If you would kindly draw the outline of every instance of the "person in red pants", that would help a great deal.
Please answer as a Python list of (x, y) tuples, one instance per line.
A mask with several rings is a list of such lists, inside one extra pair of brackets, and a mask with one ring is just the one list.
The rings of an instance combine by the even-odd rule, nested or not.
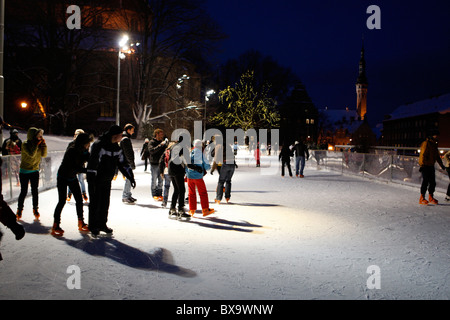
[(192, 217), (194, 215), (197, 208), (197, 202), (196, 189), (197, 189), (200, 197), (200, 201), (202, 209), (203, 216), (209, 215), (213, 213), (215, 209), (209, 208), (209, 200), (207, 192), (205, 183), (203, 179), (204, 173), (211, 168), (209, 163), (205, 161), (203, 154), (202, 147), (202, 142), (199, 140), (194, 140), (193, 147), (190, 156), (190, 164), (187, 165), (186, 169), (186, 173), (188, 185), (189, 213)]

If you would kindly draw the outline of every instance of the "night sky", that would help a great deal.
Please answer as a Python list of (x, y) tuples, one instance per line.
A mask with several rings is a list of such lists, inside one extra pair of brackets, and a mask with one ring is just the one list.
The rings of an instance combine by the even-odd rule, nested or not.
[[(354, 0), (307, 0), (229, 0), (225, 1), (207, 0), (207, 10), (229, 37), (221, 45), (216, 60), (218, 64), (230, 58), (236, 58), (247, 50), (254, 49), (260, 51), (263, 55), (272, 57), (282, 66), (291, 68), (302, 81), (317, 108), (343, 109), (347, 107), (356, 109), (355, 83), (358, 75), (358, 69), (363, 36), (369, 85), (368, 94), (368, 119), (372, 127), (383, 121), (383, 116), (403, 104), (450, 92), (450, 0), (409, 1), (403, 0), (376, 1)], [(371, 15), (365, 12), (370, 5), (378, 5), (381, 11), (381, 30), (368, 30), (366, 22)]]

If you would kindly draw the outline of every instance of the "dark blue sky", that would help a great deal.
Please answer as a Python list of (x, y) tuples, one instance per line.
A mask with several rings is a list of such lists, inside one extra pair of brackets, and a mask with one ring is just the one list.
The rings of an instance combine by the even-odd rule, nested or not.
[[(221, 62), (236, 57), (250, 49), (258, 50), (264, 55), (272, 56), (280, 65), (291, 68), (301, 79), (317, 108), (329, 107), (333, 109), (356, 108), (355, 82), (358, 75), (358, 67), (363, 35), (369, 85), (368, 98), (368, 118), (372, 126), (381, 122), (384, 115), (389, 113), (399, 105), (450, 92), (450, 0), (411, 1), (401, 0), (334, 0), (318, 0), (314, 1), (292, 0), (229, 0), (225, 1), (207, 0), (207, 10), (223, 29), (229, 38), (222, 43), (217, 59)], [(381, 10), (381, 30), (369, 30), (365, 24), (370, 15), (365, 12), (370, 5), (378, 5)]]

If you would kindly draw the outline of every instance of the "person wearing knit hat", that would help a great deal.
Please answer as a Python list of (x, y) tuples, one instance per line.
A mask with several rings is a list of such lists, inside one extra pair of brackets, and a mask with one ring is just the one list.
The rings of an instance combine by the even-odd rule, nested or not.
[(89, 208), (89, 229), (94, 236), (98, 235), (101, 230), (109, 234), (114, 231), (107, 226), (108, 214), (110, 202), (111, 188), (111, 183), (117, 167), (126, 178), (130, 180), (133, 189), (136, 185), (132, 169), (127, 161), (119, 144), (122, 138), (122, 130), (118, 125), (113, 125), (105, 134), (101, 135), (97, 141), (92, 144), (90, 157), (88, 162), (87, 169), (88, 190), (90, 199)]

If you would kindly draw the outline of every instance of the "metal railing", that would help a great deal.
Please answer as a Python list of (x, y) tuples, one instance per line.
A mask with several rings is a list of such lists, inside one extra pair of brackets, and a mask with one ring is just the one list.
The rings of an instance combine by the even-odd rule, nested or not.
[[(21, 157), (20, 155), (9, 155), (7, 156), (2, 156), (3, 163), (2, 164), (2, 174), (1, 178), (2, 188), (2, 192), (5, 202), (10, 203), (16, 201), (20, 193), (19, 172)], [(62, 161), (65, 151), (52, 151), (48, 153), (47, 157), (41, 159), (39, 181), (39, 192), (51, 189), (56, 187), (57, 179), (57, 172)], [(140, 157), (140, 148), (134, 148), (136, 165), (141, 165), (143, 162)], [(31, 191), (29, 188), (27, 196), (31, 196)]]
[[(371, 154), (344, 152), (314, 150), (309, 151), (311, 155), (307, 167), (320, 169), (323, 168), (344, 174), (353, 175), (365, 178), (394, 183), (420, 188), (422, 177), (419, 171), (418, 157), (410, 156), (387, 154)], [(437, 191), (446, 193), (449, 182), (449, 177), (446, 171), (443, 171), (436, 163), (436, 175)]]

